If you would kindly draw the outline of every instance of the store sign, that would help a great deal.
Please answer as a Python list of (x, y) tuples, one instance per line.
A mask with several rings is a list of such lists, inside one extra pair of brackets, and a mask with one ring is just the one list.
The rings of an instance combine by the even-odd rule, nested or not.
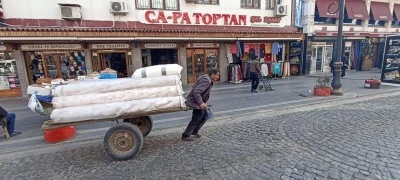
[(265, 16), (267, 17), (257, 16), (253, 16), (233, 14), (207, 13), (188, 12), (172, 11), (166, 11), (148, 10), (143, 12), (145, 13), (140, 13), (138, 17), (139, 21), (146, 24), (163, 24), (200, 25), (215, 25), (246, 26), (251, 26), (255, 23), (268, 24), (281, 22), (281, 17), (273, 17)]
[(192, 48), (217, 48), (219, 47), (219, 43), (189, 43), (188, 42), (187, 47)]
[(7, 46), (3, 45), (0, 45), (0, 51), (6, 51), (7, 50)]
[(33, 44), (31, 45), (21, 45), (21, 50), (27, 51), (34, 50), (77, 50), (82, 49), (82, 45), (80, 44)]
[(156, 43), (146, 43), (148, 44), (144, 44), (144, 48), (149, 49), (164, 49), (177, 48), (177, 44), (171, 43), (166, 44)]
[(258, 16), (251, 16), (250, 18), (250, 22), (253, 23), (261, 23), (261, 22), (270, 24), (271, 23), (280, 23), (281, 21), (281, 17), (274, 17), (264, 16), (266, 17)]
[(128, 44), (92, 44), (91, 47), (93, 49), (129, 49), (130, 47), (130, 45)]
[(381, 82), (400, 84), (400, 71), (399, 73), (400, 65), (400, 36), (388, 36), (387, 38), (386, 36), (383, 64), (381, 71)]

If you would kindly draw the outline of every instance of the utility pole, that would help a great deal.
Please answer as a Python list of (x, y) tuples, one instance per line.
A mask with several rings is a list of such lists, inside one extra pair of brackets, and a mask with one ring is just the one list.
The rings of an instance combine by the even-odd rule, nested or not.
[(336, 59), (333, 65), (334, 66), (334, 70), (332, 83), (331, 85), (333, 89), (332, 91), (332, 95), (343, 95), (342, 85), (341, 80), (341, 69), (343, 65), (342, 61), (341, 61), (343, 54), (342, 56), (343, 38), (344, 38), (343, 33), (343, 26), (344, 12), (345, 0), (339, 0), (339, 20), (338, 31), (336, 47)]

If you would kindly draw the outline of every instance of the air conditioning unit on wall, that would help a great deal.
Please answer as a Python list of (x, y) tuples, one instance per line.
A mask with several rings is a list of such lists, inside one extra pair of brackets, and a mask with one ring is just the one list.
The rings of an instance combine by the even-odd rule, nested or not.
[(287, 14), (287, 9), (288, 9), (287, 5), (278, 4), (275, 6), (275, 10), (274, 11), (276, 16), (286, 16)]
[(116, 14), (125, 14), (129, 13), (128, 4), (129, 3), (124, 2), (120, 2), (112, 1), (110, 2), (111, 6), (111, 13)]
[(67, 20), (78, 20), (82, 19), (82, 16), (80, 10), (80, 5), (74, 4), (59, 4), (61, 13), (61, 18)]

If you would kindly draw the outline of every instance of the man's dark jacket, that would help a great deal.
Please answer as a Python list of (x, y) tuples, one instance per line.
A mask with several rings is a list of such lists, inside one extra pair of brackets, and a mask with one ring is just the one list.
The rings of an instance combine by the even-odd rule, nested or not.
[(211, 89), (213, 85), (213, 83), (211, 79), (208, 75), (203, 75), (198, 78), (193, 88), (189, 94), (187, 98), (187, 102), (186, 102), (188, 106), (198, 109), (200, 109), (200, 105), (203, 103), (207, 103), (207, 102), (209, 99)]
[(8, 113), (7, 112), (7, 111), (0, 106), (0, 119), (6, 117)]

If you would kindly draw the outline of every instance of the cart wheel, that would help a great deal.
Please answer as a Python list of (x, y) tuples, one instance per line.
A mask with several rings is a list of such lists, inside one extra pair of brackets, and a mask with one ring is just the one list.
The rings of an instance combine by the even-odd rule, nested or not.
[(128, 123), (119, 123), (108, 130), (105, 135), (103, 143), (104, 143), (104, 147), (107, 153), (113, 158), (120, 161), (126, 160), (130, 159), (135, 156), (139, 153), (143, 145), (143, 137), (141, 132), (139, 128), (132, 124)]
[(153, 123), (152, 118), (149, 116), (144, 116), (140, 117), (130, 118), (124, 119), (123, 123), (124, 122), (128, 122), (133, 124), (137, 126), (141, 131), (143, 135), (143, 137), (146, 137), (151, 132)]

